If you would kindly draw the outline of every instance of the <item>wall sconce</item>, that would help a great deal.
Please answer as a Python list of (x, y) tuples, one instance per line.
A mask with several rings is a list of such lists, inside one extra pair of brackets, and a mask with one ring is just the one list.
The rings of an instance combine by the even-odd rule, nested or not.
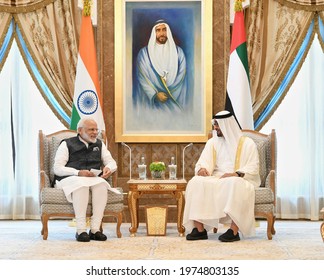
[(129, 149), (130, 155), (130, 161), (129, 165), (130, 171), (130, 178), (131, 180), (131, 175), (132, 167), (131, 162), (132, 150), (131, 149), (126, 143), (122, 142), (121, 143), (121, 144)]
[(189, 147), (193, 145), (193, 143), (189, 143), (191, 144), (186, 145), (183, 150), (183, 163), (182, 161), (183, 165), (182, 168), (183, 166), (183, 179), (185, 179), (184, 173), (185, 173), (184, 169), (185, 171), (185, 161), (184, 160), (185, 150)]

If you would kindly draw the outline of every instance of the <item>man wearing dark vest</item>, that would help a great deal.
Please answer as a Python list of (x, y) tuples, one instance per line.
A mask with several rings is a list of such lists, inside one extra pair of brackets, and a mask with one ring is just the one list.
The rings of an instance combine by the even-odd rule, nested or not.
[[(93, 240), (105, 241), (108, 237), (99, 230), (102, 220), (105, 207), (107, 202), (108, 190), (114, 191), (106, 180), (111, 174), (117, 170), (116, 162), (112, 157), (106, 146), (101, 140), (97, 139), (98, 133), (97, 122), (91, 118), (84, 118), (79, 121), (77, 128), (78, 136), (63, 140), (58, 148), (55, 158), (54, 166), (55, 180), (57, 188), (62, 188), (68, 201), (72, 202), (75, 214), (77, 230), (76, 237), (76, 241), (86, 242)], [(86, 215), (90, 189), (92, 193), (92, 214), (90, 222), (90, 230), (87, 234)], [(98, 176), (97, 171), (101, 169), (103, 165), (102, 174)]]

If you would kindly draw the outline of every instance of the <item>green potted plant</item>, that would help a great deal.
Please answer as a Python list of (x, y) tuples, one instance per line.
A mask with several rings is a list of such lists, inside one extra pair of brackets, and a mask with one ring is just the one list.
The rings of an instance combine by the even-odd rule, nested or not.
[(166, 167), (164, 163), (165, 162), (156, 161), (154, 162), (152, 162), (149, 167), (153, 179), (164, 179), (164, 174)]

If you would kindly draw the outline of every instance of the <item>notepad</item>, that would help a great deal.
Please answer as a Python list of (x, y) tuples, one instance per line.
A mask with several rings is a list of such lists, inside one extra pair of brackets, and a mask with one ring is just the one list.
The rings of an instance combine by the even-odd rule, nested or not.
[(102, 174), (102, 170), (95, 169), (91, 169), (90, 172), (94, 173), (96, 176), (100, 176)]

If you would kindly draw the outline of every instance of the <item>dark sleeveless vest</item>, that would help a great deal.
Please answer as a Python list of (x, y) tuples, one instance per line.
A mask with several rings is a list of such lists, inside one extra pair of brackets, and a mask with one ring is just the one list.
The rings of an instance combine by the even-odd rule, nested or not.
[[(72, 138), (61, 140), (66, 142), (68, 148), (69, 154), (69, 160), (65, 166), (74, 168), (78, 170), (82, 170), (99, 169), (101, 168), (102, 164), (101, 158), (102, 144), (101, 140), (97, 139), (96, 143), (89, 143), (88, 148), (86, 146), (82, 141), (81, 142), (78, 136)], [(55, 175), (55, 180), (60, 180), (69, 176), (59, 176)]]

